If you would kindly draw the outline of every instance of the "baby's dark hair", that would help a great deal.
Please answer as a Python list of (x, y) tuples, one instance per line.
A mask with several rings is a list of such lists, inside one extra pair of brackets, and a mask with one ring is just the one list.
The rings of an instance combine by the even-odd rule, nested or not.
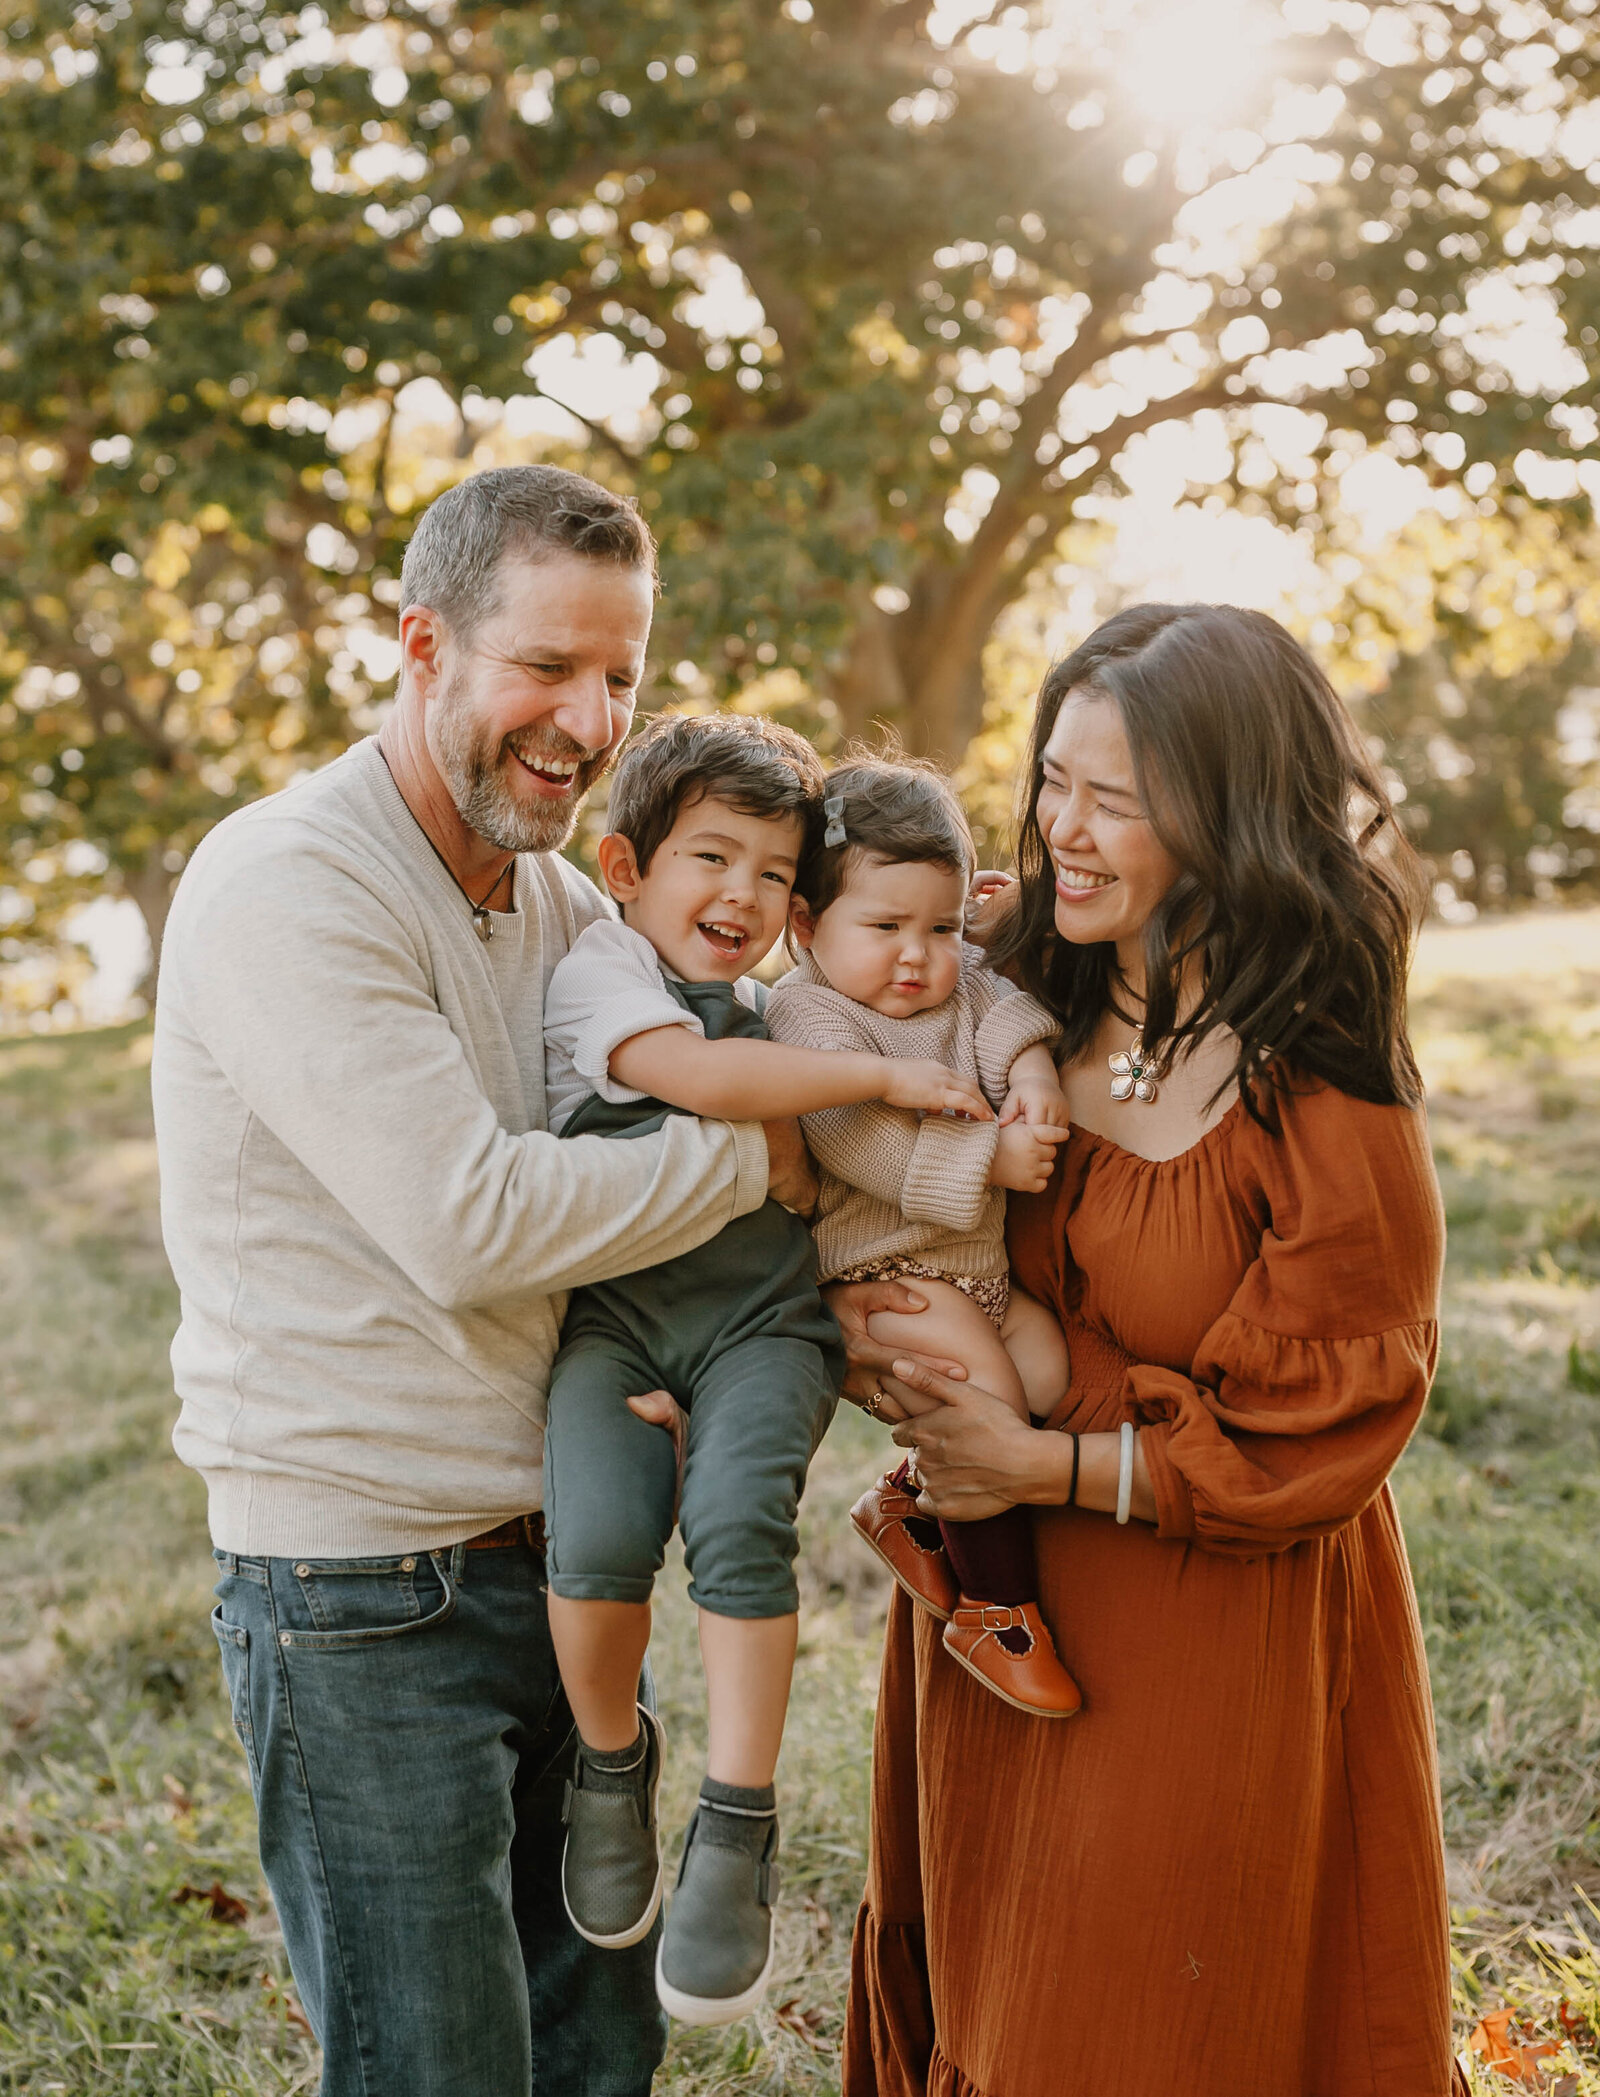
[(865, 859), (891, 864), (930, 863), (970, 878), (976, 867), (976, 851), (967, 821), (948, 778), (931, 764), (902, 757), (890, 759), (854, 757), (827, 776), (823, 806), (810, 817), (810, 831), (794, 888), (817, 918), (834, 903)]
[(645, 871), (685, 805), (712, 796), (743, 813), (762, 818), (797, 817), (809, 837), (811, 814), (824, 792), (827, 777), (813, 747), (795, 732), (762, 716), (727, 713), (696, 715), (665, 713), (656, 715), (626, 747), (614, 773), (607, 806), (607, 828), (631, 841), (640, 872)]

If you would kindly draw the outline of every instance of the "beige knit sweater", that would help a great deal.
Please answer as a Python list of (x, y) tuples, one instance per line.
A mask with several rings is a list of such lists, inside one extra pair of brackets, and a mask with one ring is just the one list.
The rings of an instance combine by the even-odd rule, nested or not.
[[(821, 1281), (858, 1266), (905, 1256), (953, 1276), (984, 1278), (1005, 1273), (1004, 1192), (988, 1185), (998, 1137), (997, 1124), (915, 1114), (873, 1102), (805, 1115), (803, 1130), (819, 1169), (821, 1191), (814, 1228)], [(1011, 1064), (1026, 1047), (1054, 1038), (1058, 1025), (1044, 1008), (987, 969), (977, 948), (965, 948), (958, 988), (941, 1006), (905, 1019), (885, 1017), (835, 991), (809, 955), (772, 990), (765, 1017), (770, 1038), (795, 1045), (931, 1059), (978, 1081), (997, 1111), (1006, 1095)]]

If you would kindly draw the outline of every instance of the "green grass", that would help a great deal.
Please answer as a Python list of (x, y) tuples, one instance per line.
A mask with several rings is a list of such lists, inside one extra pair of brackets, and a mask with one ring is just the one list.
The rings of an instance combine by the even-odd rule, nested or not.
[[(316, 2088), (316, 2070), (255, 1856), (252, 1810), (207, 1624), (210, 1571), (201, 1486), (171, 1457), (168, 1347), (176, 1309), (156, 1230), (144, 1029), (0, 1041), (0, 1863), (0, 2091), (252, 2096)], [(1600, 1174), (1600, 920), (1592, 967), (1483, 978), (1472, 933), (1434, 938), (1416, 1013), (1453, 1236), (1444, 1351), (1435, 1403), (1396, 1479), (1426, 1625), (1438, 1711), (1462, 2035), (1485, 2009), (1507, 2002), (1551, 2035), (1558, 2001), (1600, 2030), (1600, 1920), (1581, 1895), (1600, 1897)], [(786, 1856), (779, 1981), (759, 2022), (676, 2039), (661, 2086), (673, 2096), (834, 2090), (847, 1940), (863, 1874), (867, 1771), (883, 1593), (872, 1559), (849, 1542), (843, 1512), (882, 1448), (869, 1426), (848, 1414), (823, 1447), (806, 1504), (801, 1669), (781, 1774)], [(702, 1726), (691, 1617), (677, 1576), (667, 1582), (655, 1653), (676, 1754), (667, 1823), (682, 1825)], [(1600, 2060), (1591, 2046), (1563, 2062), (1573, 2097), (1600, 2097)], [(177, 1894), (219, 1885), (247, 1905), (242, 1923)], [(1479, 2093), (1515, 2087), (1475, 2069)]]

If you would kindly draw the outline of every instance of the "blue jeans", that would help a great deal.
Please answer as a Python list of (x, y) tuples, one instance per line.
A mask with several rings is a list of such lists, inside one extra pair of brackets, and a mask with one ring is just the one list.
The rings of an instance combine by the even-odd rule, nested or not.
[(548, 1634), (544, 1559), (525, 1545), (469, 1551), (462, 1544), (438, 1552), (359, 1560), (244, 1559), (222, 1552), (214, 1622), (236, 1730), (248, 1757), (260, 1828), (260, 1849), (303, 2004), (325, 2052), (321, 2097), (646, 2097), (666, 2039), (652, 1979), (656, 1932), (628, 1952), (594, 1950), (570, 1926), (560, 1889), (562, 1795), (575, 1738)]

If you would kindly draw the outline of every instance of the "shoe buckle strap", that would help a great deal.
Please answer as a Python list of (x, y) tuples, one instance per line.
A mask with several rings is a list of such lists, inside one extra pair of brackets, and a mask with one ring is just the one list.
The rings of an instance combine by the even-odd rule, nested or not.
[(984, 1605), (981, 1614), (981, 1622), (986, 1631), (1000, 1631), (1025, 1628), (1025, 1621), (1020, 1610), (1012, 1606)]

